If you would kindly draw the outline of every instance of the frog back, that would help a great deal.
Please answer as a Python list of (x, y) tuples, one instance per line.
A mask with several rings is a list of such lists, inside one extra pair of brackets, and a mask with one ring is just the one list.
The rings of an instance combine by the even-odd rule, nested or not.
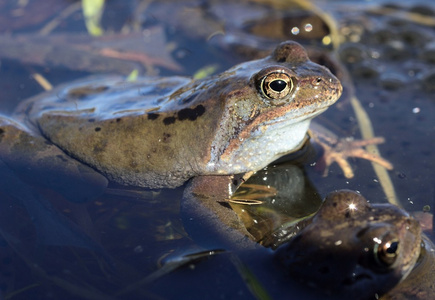
[(29, 100), (18, 109), (19, 115), (25, 115), (28, 121), (48, 139), (74, 158), (95, 168), (112, 180), (121, 184), (154, 188), (179, 186), (189, 178), (203, 172), (204, 166), (211, 156), (207, 140), (214, 135), (216, 114), (219, 114), (219, 105), (213, 105), (213, 97), (208, 98), (207, 104), (196, 99), (197, 89), (191, 85), (191, 80), (183, 77), (159, 78), (143, 78), (129, 83), (118, 77), (105, 77), (88, 79), (57, 88), (51, 92)]

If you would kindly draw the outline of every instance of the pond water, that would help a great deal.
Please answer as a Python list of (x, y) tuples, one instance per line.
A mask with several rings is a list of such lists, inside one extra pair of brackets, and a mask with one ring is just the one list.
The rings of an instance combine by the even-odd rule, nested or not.
[[(207, 75), (221, 72), (236, 64), (265, 54), (282, 40), (293, 38), (309, 48), (315, 47), (323, 53), (334, 53), (348, 72), (353, 84), (345, 84), (346, 96), (354, 86), (356, 97), (369, 116), (376, 136), (385, 137), (385, 143), (378, 145), (381, 155), (395, 166), (389, 173), (398, 203), (409, 212), (423, 214), (430, 238), (435, 200), (434, 174), (435, 166), (435, 30), (435, 2), (404, 1), (377, 6), (388, 1), (318, 1), (315, 8), (295, 9), (293, 4), (283, 9), (280, 1), (258, 8), (257, 1), (240, 1), (236, 4), (226, 1), (162, 1), (157, 5), (142, 1), (108, 1), (103, 11), (101, 24), (106, 38), (90, 37), (78, 2), (52, 0), (14, 1), (0, 0), (0, 66), (1, 82), (0, 111), (9, 117), (20, 102), (43, 91), (34, 74), (40, 74), (54, 86), (94, 74), (120, 74), (126, 76), (135, 69), (142, 75), (196, 75), (202, 70)], [(150, 190), (123, 187), (113, 184), (101, 195), (83, 203), (66, 200), (58, 192), (30, 183), (1, 162), (0, 245), (0, 299), (232, 299), (335, 298), (304, 286), (282, 274), (279, 266), (273, 260), (273, 251), (259, 245), (246, 249), (222, 251), (228, 244), (215, 242), (213, 247), (204, 247), (206, 230), (186, 226), (191, 216), (180, 209), (185, 186), (176, 189)], [(279, 210), (286, 220), (295, 220), (315, 212), (325, 196), (333, 190), (346, 189), (360, 191), (372, 204), (393, 201), (391, 192), (385, 192), (384, 184), (367, 160), (349, 158), (355, 177), (347, 179), (337, 164), (331, 165), (324, 177), (318, 144), (314, 144), (293, 155), (290, 163), (279, 164), (251, 179), (254, 184), (264, 183), (281, 191), (280, 198), (266, 211)], [(337, 104), (317, 118), (320, 123), (340, 137), (361, 138), (360, 127), (349, 98), (343, 97)], [(275, 220), (265, 219), (260, 223), (276, 227)], [(290, 33), (295, 24), (300, 24), (298, 35)], [(307, 15), (314, 29), (305, 26)], [(324, 57), (313, 54), (322, 63)], [(328, 28), (334, 19), (334, 29)], [(284, 27), (285, 37), (280, 31)]]

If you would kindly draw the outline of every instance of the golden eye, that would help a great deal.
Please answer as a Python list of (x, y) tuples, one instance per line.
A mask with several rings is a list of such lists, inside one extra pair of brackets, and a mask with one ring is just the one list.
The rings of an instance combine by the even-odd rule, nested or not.
[(389, 267), (394, 264), (399, 254), (399, 245), (400, 247), (399, 240), (395, 237), (393, 237), (389, 234), (388, 234), (380, 239), (375, 240), (374, 254), (376, 262), (381, 266), (385, 266)]
[(292, 78), (286, 74), (281, 72), (272, 72), (263, 77), (260, 84), (261, 88), (261, 92), (269, 99), (280, 99), (286, 96), (292, 91), (294, 87)]

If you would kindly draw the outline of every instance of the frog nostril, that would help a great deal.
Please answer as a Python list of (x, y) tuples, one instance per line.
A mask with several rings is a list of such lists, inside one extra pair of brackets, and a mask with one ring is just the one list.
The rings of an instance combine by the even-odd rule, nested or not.
[(318, 85), (324, 80), (320, 77), (316, 77), (318, 78), (314, 78), (312, 81), (313, 86), (314, 85)]
[(323, 82), (323, 78), (319, 77), (316, 77), (311, 79), (311, 83), (313, 86), (317, 86), (321, 84)]

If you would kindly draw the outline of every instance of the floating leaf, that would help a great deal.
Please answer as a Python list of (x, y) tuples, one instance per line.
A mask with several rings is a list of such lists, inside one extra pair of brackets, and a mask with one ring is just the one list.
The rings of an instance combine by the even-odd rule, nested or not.
[(206, 77), (216, 72), (216, 71), (218, 67), (216, 64), (212, 64), (214, 65), (209, 65), (202, 68), (197, 71), (193, 76), (196, 79), (201, 79)]
[(82, 8), (85, 20), (85, 23), (89, 34), (95, 36), (99, 36), (103, 34), (103, 30), (101, 26), (101, 18), (103, 13), (105, 0), (82, 0)]
[(135, 69), (127, 76), (126, 81), (131, 81), (129, 82), (135, 81), (137, 80), (139, 73), (140, 72), (136, 69)]

